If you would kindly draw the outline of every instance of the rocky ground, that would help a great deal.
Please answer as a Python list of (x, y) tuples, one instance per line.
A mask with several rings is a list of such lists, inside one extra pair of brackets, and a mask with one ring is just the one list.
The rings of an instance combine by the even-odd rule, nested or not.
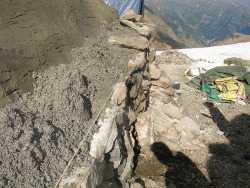
[[(190, 59), (182, 60), (185, 56), (172, 51), (169, 51), (157, 58), (158, 62), (156, 65), (161, 70), (161, 74), (165, 74), (169, 78), (176, 89), (172, 94), (169, 90), (167, 95), (163, 95), (164, 90), (151, 86), (150, 103), (148, 111), (140, 116), (144, 125), (138, 125), (142, 131), (137, 133), (144, 139), (139, 140), (142, 146), (135, 174), (133, 181), (138, 182), (133, 185), (136, 187), (142, 185), (146, 187), (167, 187), (172, 188), (177, 187), (221, 187), (226, 188), (243, 187), (248, 188), (250, 184), (249, 156), (250, 152), (250, 142), (249, 138), (250, 130), (250, 110), (249, 103), (245, 106), (234, 104), (230, 104), (210, 103), (206, 101), (206, 94), (188, 85), (189, 80), (184, 75), (185, 70), (188, 68)], [(144, 129), (148, 121), (149, 128), (147, 133)], [(144, 132), (150, 139), (142, 136)], [(180, 91), (178, 88), (178, 83), (180, 83)]]

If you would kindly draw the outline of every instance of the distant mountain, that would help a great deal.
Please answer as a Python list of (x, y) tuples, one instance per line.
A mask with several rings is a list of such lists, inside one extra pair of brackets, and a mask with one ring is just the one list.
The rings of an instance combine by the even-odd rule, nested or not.
[[(233, 33), (237, 32), (244, 34), (250, 34), (250, 9), (246, 6), (240, 5), (236, 3), (235, 4), (236, 0), (229, 0), (225, 2), (227, 0), (153, 0), (145, 0), (145, 4), (157, 15), (163, 19), (173, 30), (179, 38), (193, 39), (199, 44), (205, 46), (209, 46), (216, 42), (232, 37)], [(244, 2), (249, 5), (248, 0)], [(245, 1), (241, 1), (241, 3)]]
[(144, 15), (146, 19), (151, 20), (151, 23), (155, 23), (154, 24), (156, 27), (156, 39), (158, 42), (162, 42), (165, 43), (171, 47), (171, 48), (176, 49), (183, 48), (196, 47), (200, 46), (193, 40), (189, 40), (185, 38), (178, 38), (175, 34), (171, 27), (162, 19), (151, 11), (148, 7), (145, 6)]
[(227, 3), (234, 3), (245, 6), (250, 7), (250, 0), (219, 0), (219, 1)]

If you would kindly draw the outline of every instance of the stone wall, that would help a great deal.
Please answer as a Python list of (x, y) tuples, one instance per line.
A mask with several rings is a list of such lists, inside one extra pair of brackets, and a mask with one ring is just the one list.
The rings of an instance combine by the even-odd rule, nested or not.
[[(110, 45), (118, 45), (127, 48), (133, 48), (138, 50), (128, 62), (126, 71), (124, 73), (122, 80), (113, 87), (113, 93), (97, 123), (100, 128), (98, 132), (93, 135), (89, 153), (93, 159), (92, 165), (81, 169), (62, 180), (59, 187), (67, 188), (68, 187), (104, 187), (130, 187), (129, 180), (133, 174), (134, 166), (139, 151), (138, 136), (135, 127), (136, 122), (141, 113), (147, 110), (149, 103), (149, 94), (151, 83), (151, 75), (149, 65), (155, 58), (155, 47), (149, 44), (151, 39), (150, 30), (147, 26), (142, 26), (138, 32), (140, 36), (131, 38), (126, 36), (112, 36), (109, 40)], [(126, 21), (126, 24), (130, 27), (136, 30), (139, 27), (136, 27), (134, 22)], [(153, 80), (159, 80), (160, 76), (158, 78)]]

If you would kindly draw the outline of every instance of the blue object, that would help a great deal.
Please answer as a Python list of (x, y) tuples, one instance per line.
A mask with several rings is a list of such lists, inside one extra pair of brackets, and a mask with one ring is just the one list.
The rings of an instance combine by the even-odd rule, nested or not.
[(137, 15), (143, 15), (144, 13), (144, 0), (103, 0), (107, 5), (111, 6), (116, 9), (120, 18), (122, 18), (127, 11), (131, 9), (133, 9)]

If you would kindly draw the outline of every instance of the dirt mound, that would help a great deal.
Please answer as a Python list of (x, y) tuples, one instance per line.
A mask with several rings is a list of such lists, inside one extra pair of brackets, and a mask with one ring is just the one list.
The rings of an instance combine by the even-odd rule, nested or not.
[(186, 55), (175, 50), (169, 50), (165, 51), (161, 54), (157, 56), (156, 57), (156, 61), (168, 64), (172, 64), (171, 63), (179, 65), (182, 64), (191, 64), (192, 60), (186, 56)]
[(107, 6), (100, 0), (93, 0), (89, 1), (77, 0), (72, 1), (70, 0), (37, 1), (25, 0), (21, 1), (15, 0), (11, 1), (7, 0), (0, 1), (0, 99), (0, 106), (3, 106), (11, 101), (21, 93), (31, 91), (33, 80), (31, 77), (33, 71), (45, 70), (52, 66), (64, 63), (68, 63), (72, 60), (70, 53), (72, 48), (82, 46), (86, 37), (95, 37), (99, 34), (101, 26), (111, 24), (117, 21), (117, 15), (114, 9)]
[[(83, 41), (84, 46), (80, 48), (76, 48), (72, 50), (73, 62), (69, 64), (65, 64), (50, 68), (43, 73), (36, 73), (32, 75), (35, 80), (33, 93), (26, 93), (13, 104), (0, 109), (0, 133), (1, 131), (0, 144), (1, 151), (0, 158), (0, 186), (5, 187), (52, 187), (55, 182), (59, 178), (76, 148), (86, 133), (88, 128), (92, 124), (92, 120), (103, 105), (111, 91), (114, 84), (123, 73), (129, 59), (136, 51), (131, 49), (126, 49), (108, 45), (108, 37), (112, 34), (118, 34), (120, 33), (132, 35), (136, 33), (126, 28), (115, 26), (113, 28), (108, 27), (109, 30), (104, 30), (104, 34), (95, 39), (88, 38)], [(91, 159), (87, 154), (88, 145), (92, 135), (86, 138), (79, 154), (74, 160), (70, 169), (77, 167), (87, 166)], [(99, 127), (95, 127), (92, 131), (95, 132)]]

